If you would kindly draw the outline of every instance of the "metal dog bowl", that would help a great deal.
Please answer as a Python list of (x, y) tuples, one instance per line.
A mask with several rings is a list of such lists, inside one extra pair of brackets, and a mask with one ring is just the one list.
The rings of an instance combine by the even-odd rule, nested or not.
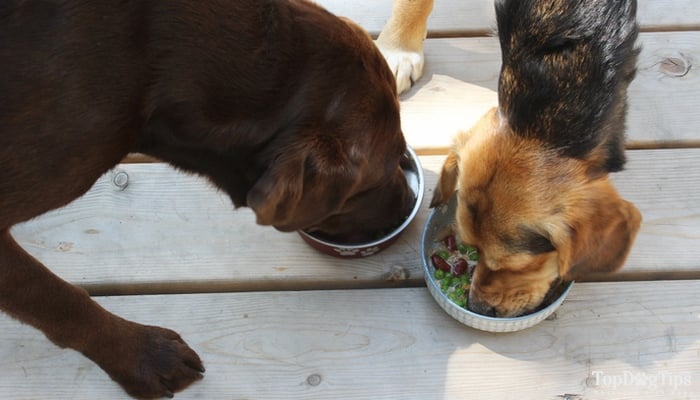
[(485, 316), (471, 311), (458, 305), (448, 298), (446, 294), (442, 292), (434, 277), (435, 268), (430, 260), (438, 235), (443, 227), (453, 223), (455, 218), (457, 205), (457, 197), (455, 194), (447, 204), (433, 209), (428, 216), (421, 238), (421, 257), (426, 284), (430, 293), (444, 311), (458, 321), (468, 326), (481, 330), (491, 332), (510, 332), (522, 330), (533, 326), (550, 316), (562, 303), (573, 286), (573, 281), (568, 283), (559, 296), (548, 305), (532, 313), (517, 317), (504, 318)]
[(326, 254), (342, 258), (355, 258), (371, 256), (381, 251), (394, 243), (415, 217), (420, 209), (422, 202), (425, 187), (423, 170), (416, 154), (409, 146), (404, 156), (407, 160), (406, 167), (404, 167), (404, 171), (408, 184), (415, 196), (415, 203), (410, 213), (402, 224), (380, 239), (364, 243), (348, 245), (350, 244), (337, 243), (324, 240), (303, 231), (297, 231), (303, 240), (316, 250)]

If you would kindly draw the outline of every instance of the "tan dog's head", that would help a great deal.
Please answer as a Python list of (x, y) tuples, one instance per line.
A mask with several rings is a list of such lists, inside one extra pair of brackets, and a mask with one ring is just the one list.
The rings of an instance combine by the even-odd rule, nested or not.
[(577, 159), (561, 156), (536, 141), (514, 135), (497, 110), (493, 109), (470, 131), (457, 137), (455, 149), (447, 156), (432, 203), (432, 207), (446, 202), (458, 188), (457, 230), (462, 241), (476, 246), (480, 252), (480, 260), (474, 272), (469, 299), (469, 308), (479, 313), (510, 317), (529, 312), (540, 306), (551, 287), (563, 280), (574, 280), (593, 272), (611, 272), (621, 267), (633, 242), (641, 221), (641, 214), (632, 204), (620, 198), (605, 174), (600, 174), (596, 159)]

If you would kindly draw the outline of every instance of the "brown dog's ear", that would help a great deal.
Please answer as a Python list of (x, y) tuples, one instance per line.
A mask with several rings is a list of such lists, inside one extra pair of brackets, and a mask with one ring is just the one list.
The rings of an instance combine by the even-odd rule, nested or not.
[(605, 190), (590, 190), (591, 197), (583, 196), (582, 204), (578, 205), (573, 211), (574, 215), (569, 215), (570, 220), (564, 222), (567, 226), (552, 237), (555, 246), (559, 252), (559, 275), (566, 280), (575, 280), (592, 273), (604, 273), (613, 272), (621, 268), (625, 261), (641, 224), (642, 216), (635, 206), (621, 198), (610, 184), (605, 180), (606, 185), (601, 188), (591, 188)]
[(434, 191), (430, 206), (431, 208), (446, 204), (456, 190), (459, 173), (459, 155), (453, 150), (449, 152), (449, 153), (443, 165), (440, 175), (438, 183)]
[(308, 228), (328, 216), (340, 205), (352, 188), (356, 170), (340, 153), (336, 153), (333, 161), (324, 158), (321, 153), (302, 149), (286, 151), (276, 159), (256, 182), (247, 195), (247, 205), (255, 212), (257, 224), (271, 225), (282, 231), (291, 231)]

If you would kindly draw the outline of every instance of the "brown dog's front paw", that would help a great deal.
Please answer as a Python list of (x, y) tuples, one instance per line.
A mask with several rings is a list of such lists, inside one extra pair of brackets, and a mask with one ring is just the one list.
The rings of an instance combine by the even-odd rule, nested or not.
[(131, 334), (120, 337), (116, 346), (111, 348), (102, 348), (95, 357), (91, 357), (106, 371), (113, 380), (120, 384), (127, 393), (135, 398), (148, 399), (167, 397), (172, 398), (174, 393), (183, 389), (203, 377), (204, 367), (199, 357), (183, 340), (178, 334), (173, 331), (159, 327), (134, 324), (129, 330)]

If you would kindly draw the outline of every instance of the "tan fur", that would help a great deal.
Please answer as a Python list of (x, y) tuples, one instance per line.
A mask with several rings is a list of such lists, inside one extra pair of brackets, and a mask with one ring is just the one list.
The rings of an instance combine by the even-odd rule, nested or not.
[(433, 7), (434, 0), (394, 0), (393, 4), (392, 13), (388, 21), (377, 38), (376, 43), (387, 61), (396, 78), (398, 94), (408, 89), (422, 76), (424, 63), (423, 42), (427, 34), (427, 21)]
[[(516, 136), (502, 120), (497, 109), (491, 109), (472, 129), (457, 136), (454, 148), (447, 157), (432, 204), (442, 204), (458, 189), (457, 231), (463, 241), (478, 247), (481, 254), (480, 264), (473, 278), (470, 299), (474, 306), (484, 303), (495, 310), (498, 316), (513, 316), (522, 314), (539, 306), (553, 283), (563, 280), (574, 280), (592, 272), (612, 272), (622, 266), (641, 223), (641, 214), (632, 204), (620, 198), (605, 174), (592, 178), (588, 172), (593, 161), (562, 157), (542, 147), (537, 141)], [(523, 228), (536, 232), (549, 239), (555, 247), (555, 251), (533, 254), (526, 249), (515, 247), (504, 238), (517, 238)]]
[(422, 51), (423, 45), (427, 30), (427, 20), (432, 10), (434, 1), (432, 0), (394, 0), (391, 17), (390, 18), (377, 39), (379, 43), (389, 44), (395, 48), (400, 48), (411, 51)]

